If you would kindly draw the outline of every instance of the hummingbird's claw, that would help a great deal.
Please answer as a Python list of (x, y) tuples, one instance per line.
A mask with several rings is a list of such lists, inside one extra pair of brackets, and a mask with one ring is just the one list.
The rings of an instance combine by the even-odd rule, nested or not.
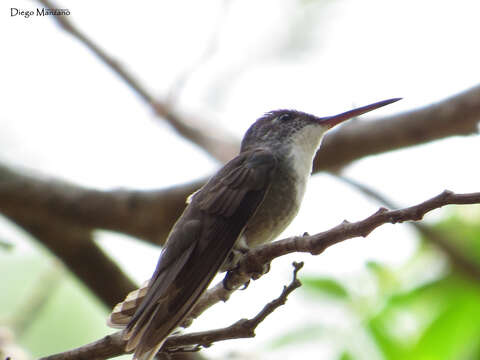
[(270, 270), (271, 268), (271, 264), (270, 262), (268, 263), (264, 266), (264, 270), (263, 274), (267, 274)]
[(226, 274), (222, 282), (224, 289), (228, 291), (232, 291), (235, 289), (229, 285), (229, 280), (231, 279), (232, 275), (231, 271), (229, 269)]
[[(224, 289), (228, 291), (232, 291), (237, 289), (236, 287), (232, 287), (229, 283), (233, 276), (233, 273), (231, 269), (229, 272), (228, 270), (222, 282)], [(250, 282), (250, 280), (249, 280), (245, 283), (244, 283), (242, 288), (240, 288), (240, 290), (244, 290), (247, 289)]]
[(232, 249), (224, 263), (220, 269), (221, 272), (225, 271), (229, 271), (234, 269), (237, 268), (239, 263), (244, 256), (248, 253), (249, 249), (248, 247), (236, 247)]
[(248, 287), (250, 283), (250, 280), (249, 280), (245, 283), (244, 283), (243, 287), (238, 290), (246, 290)]
[(258, 270), (252, 273), (251, 273), (250, 277), (254, 280), (258, 280), (260, 277), (264, 275), (270, 271), (270, 263), (269, 263), (261, 265), (259, 263), (258, 266)]

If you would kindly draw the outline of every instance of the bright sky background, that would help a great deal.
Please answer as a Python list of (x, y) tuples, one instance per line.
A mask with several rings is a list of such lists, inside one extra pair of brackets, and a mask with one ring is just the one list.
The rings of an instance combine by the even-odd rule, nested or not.
[[(190, 77), (178, 100), (179, 109), (214, 122), (240, 137), (252, 122), (266, 111), (278, 108), (294, 108), (323, 116), (391, 97), (404, 97), (403, 101), (376, 111), (372, 116), (397, 112), (429, 104), (479, 84), (480, 49), (478, 45), (480, 1), (434, 1), (341, 0), (335, 1), (230, 1), (226, 7), (222, 1), (64, 1), (58, 4), (72, 12), (70, 19), (136, 75), (158, 98), (164, 98), (180, 76), (200, 60), (214, 32), (218, 35), (216, 51)], [(77, 41), (63, 31), (49, 17), (10, 17), (10, 8), (37, 9), (36, 1), (2, 0), (0, 7), (0, 100), (0, 161), (86, 186), (104, 189), (119, 188), (153, 189), (188, 181), (212, 173), (219, 165), (192, 145), (176, 136), (123, 82)], [(479, 191), (478, 168), (473, 162), (478, 155), (479, 138), (472, 136), (445, 140), (360, 161), (347, 168), (346, 174), (379, 190), (401, 204), (410, 205), (437, 194), (446, 188), (458, 192)], [(228, 304), (215, 307), (210, 315), (195, 324), (195, 330), (226, 325), (240, 317), (251, 316), (276, 295), (290, 278), (290, 261), (300, 259), (307, 261), (305, 272), (351, 277), (362, 271), (366, 259), (400, 265), (411, 253), (416, 245), (407, 226), (384, 226), (365, 240), (352, 240), (339, 245), (317, 258), (297, 255), (274, 262), (271, 273), (244, 293), (236, 294)], [(321, 232), (345, 219), (353, 221), (370, 215), (378, 206), (328, 175), (317, 175), (312, 180), (299, 216), (284, 235)], [(302, 301), (293, 295), (288, 305), (257, 329), (257, 339), (219, 344), (208, 350), (210, 354), (220, 355), (232, 348), (254, 352), (291, 322), (320, 317), (335, 320), (336, 314), (300, 310)], [(159, 250), (118, 239), (118, 235), (101, 232), (98, 237), (138, 281), (146, 280), (153, 270)], [(6, 221), (0, 221), (0, 237), (18, 243), (19, 251), (32, 248), (25, 236)], [(241, 303), (245, 310), (244, 314), (232, 313)], [(318, 354), (329, 349), (313, 349)], [(375, 358), (376, 354), (366, 354), (366, 358)]]

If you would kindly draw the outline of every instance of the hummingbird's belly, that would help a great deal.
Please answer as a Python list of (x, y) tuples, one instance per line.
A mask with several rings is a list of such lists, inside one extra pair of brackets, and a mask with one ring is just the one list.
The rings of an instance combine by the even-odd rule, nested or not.
[(293, 178), (282, 173), (277, 173), (273, 182), (264, 200), (254, 216), (249, 222), (243, 234), (248, 245), (251, 247), (272, 241), (290, 224), (297, 214), (305, 191), (306, 179)]

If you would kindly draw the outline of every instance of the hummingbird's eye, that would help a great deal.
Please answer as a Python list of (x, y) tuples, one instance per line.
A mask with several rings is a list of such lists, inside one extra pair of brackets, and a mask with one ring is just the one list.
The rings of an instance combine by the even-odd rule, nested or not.
[(292, 114), (286, 113), (282, 114), (276, 119), (281, 122), (290, 120), (292, 118), (291, 115)]

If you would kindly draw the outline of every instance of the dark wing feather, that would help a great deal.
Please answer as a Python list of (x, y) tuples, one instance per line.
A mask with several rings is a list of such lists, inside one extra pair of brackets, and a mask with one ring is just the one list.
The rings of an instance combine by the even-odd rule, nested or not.
[(124, 339), (128, 340), (127, 350), (135, 350), (135, 358), (153, 356), (160, 343), (182, 322), (215, 275), (227, 257), (249, 220), (255, 213), (267, 193), (276, 165), (276, 158), (267, 150), (253, 150), (239, 155), (227, 164), (195, 195), (173, 228), (158, 263), (157, 268), (150, 282), (148, 292), (125, 331)]

